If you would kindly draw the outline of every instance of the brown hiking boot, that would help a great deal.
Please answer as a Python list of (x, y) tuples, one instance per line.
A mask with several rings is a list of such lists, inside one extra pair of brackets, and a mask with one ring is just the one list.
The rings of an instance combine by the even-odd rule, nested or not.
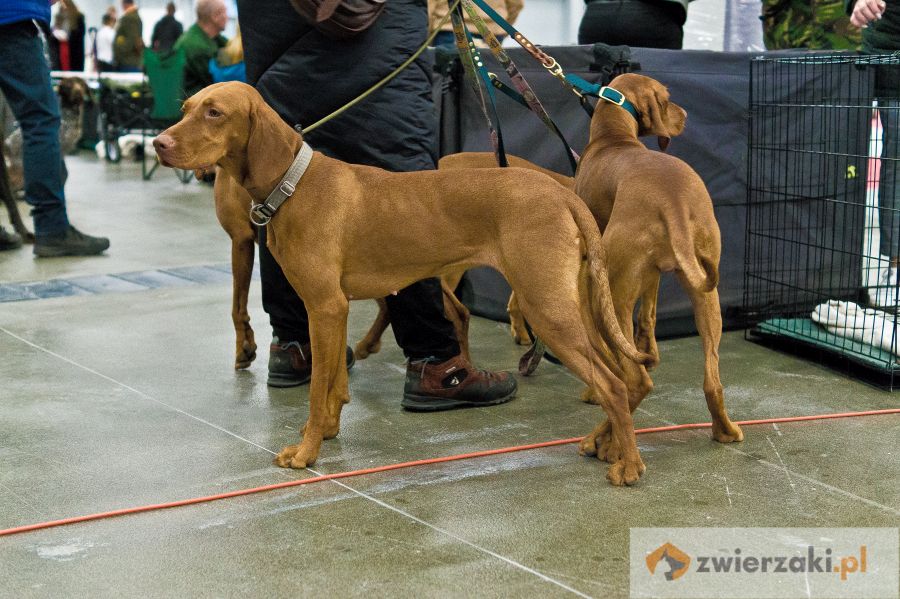
[[(300, 343), (295, 341), (282, 344), (276, 336), (270, 346), (267, 386), (283, 388), (297, 386), (309, 383), (312, 373), (312, 359), (310, 343)], [(346, 358), (347, 370), (351, 368), (355, 362), (352, 350), (348, 346)]]
[(470, 407), (489, 406), (507, 402), (513, 398), (517, 389), (516, 379), (506, 372), (492, 372), (478, 369), (459, 355), (442, 363), (425, 360), (408, 363), (402, 407), (411, 411), (436, 411)]

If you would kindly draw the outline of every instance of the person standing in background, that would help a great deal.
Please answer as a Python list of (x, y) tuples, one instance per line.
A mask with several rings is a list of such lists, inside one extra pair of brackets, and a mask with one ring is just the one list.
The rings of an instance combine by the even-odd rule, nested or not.
[[(880, 64), (875, 69), (874, 93), (878, 103), (878, 111), (882, 127), (882, 148), (878, 186), (879, 227), (880, 231), (880, 254), (889, 257), (889, 262), (879, 269), (877, 287), (868, 289), (868, 297), (871, 304), (877, 307), (896, 308), (896, 298), (900, 260), (900, 181), (898, 177), (900, 157), (900, 64)], [(845, 7), (852, 25), (862, 29), (862, 51), (866, 54), (884, 54), (900, 51), (900, 8), (895, 1), (875, 0), (845, 0)]]
[(151, 42), (152, 49), (157, 52), (169, 52), (183, 32), (183, 26), (175, 17), (176, 8), (174, 2), (169, 2), (166, 6), (166, 15), (161, 18), (155, 25), (152, 33)]
[(197, 21), (179, 37), (173, 48), (183, 50), (185, 54), (184, 88), (186, 97), (213, 83), (209, 68), (209, 60), (216, 57), (220, 49), (224, 47), (228, 41), (221, 33), (225, 29), (228, 19), (227, 9), (223, 0), (198, 0), (196, 6)]
[(116, 70), (114, 62), (113, 48), (116, 34), (115, 29), (116, 20), (114, 15), (107, 12), (102, 16), (102, 25), (97, 34), (95, 40), (95, 58), (98, 72), (111, 72)]
[(60, 10), (54, 17), (52, 26), (50, 31), (50, 35), (46, 36), (47, 42), (47, 47), (51, 70), (58, 71), (69, 71), (69, 51), (68, 32), (65, 26), (65, 19), (63, 14)]
[(124, 72), (140, 72), (143, 64), (143, 55), (142, 22), (138, 12), (138, 9), (133, 0), (122, 0), (123, 13), (116, 28), (116, 35), (114, 45), (114, 61), (118, 70)]
[(0, 88), (22, 130), (25, 198), (32, 208), (35, 236), (33, 251), (39, 257), (96, 255), (105, 251), (110, 246), (107, 238), (85, 235), (73, 227), (68, 220), (64, 184), (66, 172), (61, 152), (59, 135), (60, 123), (59, 97), (54, 93), (37, 23), (48, 24), (50, 17), (50, 0), (4, 0), (0, 5)]
[[(524, 0), (486, 0), (487, 4), (509, 23), (513, 25), (524, 5)], [(447, 14), (449, 8), (447, 0), (428, 0), (429, 31), (433, 30)], [(448, 21), (442, 28), (433, 41), (433, 46), (455, 47), (455, 39), (452, 22)], [(506, 35), (506, 31), (494, 22), (478, 8), (476, 7), (482, 17), (492, 33), (501, 41)], [(476, 41), (481, 40), (481, 36), (469, 17), (464, 11), (464, 18), (466, 26), (472, 33)]]
[(60, 7), (59, 12), (64, 15), (65, 28), (68, 34), (69, 60), (69, 70), (76, 71), (84, 71), (85, 63), (85, 36), (86, 32), (85, 17), (73, 0), (59, 0)]
[(683, 45), (683, 26), (686, 21), (689, 0), (585, 0), (587, 7), (580, 23), (578, 34), (578, 43), (582, 45), (601, 43), (612, 45), (625, 45), (638, 47), (672, 49), (681, 49)]

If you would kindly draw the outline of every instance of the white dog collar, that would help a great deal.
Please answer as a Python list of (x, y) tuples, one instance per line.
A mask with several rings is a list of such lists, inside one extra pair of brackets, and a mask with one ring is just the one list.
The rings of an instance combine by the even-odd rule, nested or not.
[(313, 153), (312, 147), (304, 141), (300, 150), (279, 184), (268, 196), (263, 203), (253, 204), (250, 209), (250, 219), (256, 226), (264, 226), (268, 224), (277, 210), (294, 192), (299, 181), (309, 166)]

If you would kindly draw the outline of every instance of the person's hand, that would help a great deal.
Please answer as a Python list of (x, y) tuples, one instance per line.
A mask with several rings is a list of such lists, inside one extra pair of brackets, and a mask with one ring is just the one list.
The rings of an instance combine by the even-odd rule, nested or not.
[(880, 19), (886, 8), (886, 2), (883, 0), (857, 0), (851, 15), (850, 20), (851, 24), (862, 29), (870, 22)]

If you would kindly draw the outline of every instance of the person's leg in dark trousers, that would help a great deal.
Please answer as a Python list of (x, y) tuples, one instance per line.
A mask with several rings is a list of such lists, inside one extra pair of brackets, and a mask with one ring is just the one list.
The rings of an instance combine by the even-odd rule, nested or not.
[(31, 20), (0, 26), (0, 88), (20, 125), (23, 137), (23, 161), (25, 184), (25, 199), (32, 207), (35, 235), (34, 253), (41, 256), (94, 255), (102, 252), (110, 246), (108, 239), (84, 235), (69, 224), (63, 187), (67, 175), (62, 157), (59, 139), (60, 116), (58, 101), (51, 84), (49, 69), (44, 59), (43, 46), (36, 27)]
[(60, 117), (58, 101), (53, 93), (48, 69), (44, 61), (43, 47), (35, 26), (30, 20), (12, 25), (0, 26), (0, 87), (21, 127), (23, 136), (23, 161), (25, 180), (25, 199), (31, 205), (36, 237), (64, 233), (69, 226), (62, 183), (63, 176), (59, 138)]
[(411, 361), (417, 361), (429, 359), (439, 362), (443, 362), (458, 355), (461, 350), (452, 324), (446, 317), (443, 304), (443, 294), (439, 279), (431, 278), (416, 283), (399, 291), (397, 295), (385, 298), (390, 316), (392, 329), (397, 343), (403, 350), (405, 356)]

